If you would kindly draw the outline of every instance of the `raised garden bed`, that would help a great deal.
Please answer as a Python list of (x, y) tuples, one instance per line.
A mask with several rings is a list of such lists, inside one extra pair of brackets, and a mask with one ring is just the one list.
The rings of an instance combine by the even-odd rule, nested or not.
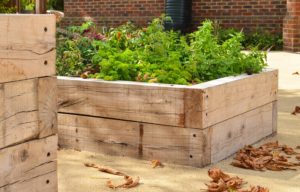
[(1, 15), (0, 19), (0, 126), (0, 191), (11, 192), (19, 191), (26, 192), (38, 191), (51, 192), (57, 191), (57, 165), (56, 161), (57, 145), (57, 110), (56, 105), (57, 101), (56, 88), (57, 87), (55, 73), (55, 16), (51, 15)]
[(245, 145), (254, 143), (276, 132), (277, 110), (278, 70), (267, 69), (258, 74), (223, 78), (191, 86), (179, 85), (157, 84), (121, 81), (109, 81), (63, 77), (58, 77), (58, 94), (59, 110), (58, 119), (59, 143), (60, 147), (99, 152), (111, 155), (128, 156), (150, 160), (157, 159), (167, 162), (200, 167), (217, 162), (231, 155)]

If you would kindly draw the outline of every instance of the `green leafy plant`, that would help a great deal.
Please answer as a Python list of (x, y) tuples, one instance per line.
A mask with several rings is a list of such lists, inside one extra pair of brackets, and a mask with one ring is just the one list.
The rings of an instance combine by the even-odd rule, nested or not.
[(280, 50), (283, 48), (283, 44), (282, 35), (276, 34), (272, 34), (269, 32), (261, 30), (255, 30), (257, 31), (248, 34), (245, 39), (244, 44), (246, 48), (253, 48), (255, 47), (261, 50), (262, 49), (266, 50), (267, 49)]
[(254, 50), (247, 54), (242, 52), (244, 36), (242, 32), (237, 32), (220, 41), (219, 36), (216, 32), (212, 21), (206, 21), (194, 32), (186, 36), (181, 35), (179, 32), (164, 30), (165, 17), (155, 19), (145, 28), (138, 28), (131, 23), (126, 24), (114, 29), (110, 29), (107, 33), (103, 34), (99, 33), (94, 23), (90, 22), (84, 23), (82, 26), (69, 28), (70, 32), (79, 34), (74, 37), (64, 39), (58, 43), (57, 56), (57, 67), (59, 75), (78, 76), (84, 74), (84, 77), (97, 78), (107, 80), (121, 80), (151, 82), (155, 82), (173, 84), (192, 84), (219, 78), (232, 75), (237, 75), (243, 73), (251, 74), (260, 72), (266, 66), (264, 53), (256, 50)]
[[(253, 49), (253, 48), (261, 50), (266, 50), (270, 49), (275, 50), (282, 50), (283, 46), (282, 34), (273, 34), (267, 31), (260, 29), (255, 30), (257, 31), (252, 32), (248, 32), (244, 34), (244, 38), (242, 42), (243, 47), (246, 49)], [(216, 28), (215, 32), (219, 42), (221, 43), (234, 36), (240, 32), (237, 30), (232, 28), (226, 29), (221, 28), (217, 25)]]
[(0, 3), (0, 13), (14, 13), (16, 12), (16, 8), (15, 7), (11, 7), (10, 4), (10, 0), (1, 0)]
[(64, 1), (62, 0), (47, 0), (47, 9), (58, 10), (63, 11), (64, 9)]
[(35, 10), (35, 0), (21, 0), (21, 9), (27, 11), (31, 11)]

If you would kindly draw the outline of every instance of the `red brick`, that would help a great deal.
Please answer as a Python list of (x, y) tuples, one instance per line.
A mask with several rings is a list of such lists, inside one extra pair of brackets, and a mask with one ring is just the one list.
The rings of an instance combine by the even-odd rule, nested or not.
[[(247, 31), (252, 31), (258, 28), (280, 34), (283, 30), (287, 35), (284, 35), (285, 47), (290, 50), (299, 45), (297, 38), (299, 34), (295, 30), (297, 28), (300, 34), (300, 0), (193, 0), (192, 16), (193, 14), (191, 29), (195, 29), (203, 20), (207, 19), (218, 20), (223, 27), (233, 27)], [(99, 25), (113, 27), (124, 23), (129, 20), (132, 21), (138, 25), (145, 25), (154, 18), (162, 15), (165, 11), (165, 0), (65, 0), (65, 18), (63, 22), (63, 26), (68, 25), (79, 25), (84, 19), (84, 17), (90, 17)]]

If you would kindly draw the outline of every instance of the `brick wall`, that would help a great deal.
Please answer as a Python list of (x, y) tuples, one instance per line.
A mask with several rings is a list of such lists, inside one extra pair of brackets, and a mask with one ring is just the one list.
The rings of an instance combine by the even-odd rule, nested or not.
[(286, 0), (193, 0), (193, 23), (198, 24), (202, 20), (207, 18), (212, 19), (216, 19), (220, 21), (222, 25), (226, 27), (243, 28), (246, 30), (254, 30), (258, 28), (262, 28), (274, 32), (281, 33), (282, 31), (283, 19), (286, 13)]
[(64, 0), (65, 6), (64, 10), (66, 17), (64, 20), (64, 25), (76, 25), (81, 24), (84, 19), (88, 19), (90, 17), (94, 19), (94, 21), (100, 25), (111, 26), (116, 26), (126, 22), (130, 20), (134, 22), (139, 25), (145, 25), (155, 17), (159, 17), (164, 11), (164, 0)]
[(288, 0), (287, 5), (287, 14), (284, 20), (284, 31), (283, 29), (284, 46), (285, 50), (291, 51), (300, 52), (300, 0)]
[[(193, 18), (192, 20), (193, 26), (197, 26), (203, 19), (216, 19), (221, 21), (222, 25), (226, 27), (244, 28), (246, 30), (254, 30), (257, 28), (263, 28), (275, 32), (281, 33), (283, 23), (283, 19), (286, 13), (286, 0), (193, 0)], [(66, 18), (63, 25), (80, 24), (86, 18), (92, 17), (99, 25), (116, 26), (130, 20), (140, 25), (144, 25), (153, 18), (161, 15), (164, 11), (164, 4), (165, 0), (65, 0), (65, 10)]]
[[(280, 34), (283, 30), (284, 42), (284, 46), (286, 50), (295, 51), (300, 51), (300, 0), (193, 0), (192, 23), (192, 29), (197, 26), (205, 19), (219, 20), (223, 27), (232, 27), (248, 31), (252, 31), (258, 29), (263, 29)], [(130, 20), (139, 25), (145, 25), (154, 18), (159, 16), (164, 13), (165, 7), (165, 0), (65, 0), (65, 13), (66, 17), (62, 25), (79, 25), (86, 19), (92, 18), (99, 26), (117, 26)]]

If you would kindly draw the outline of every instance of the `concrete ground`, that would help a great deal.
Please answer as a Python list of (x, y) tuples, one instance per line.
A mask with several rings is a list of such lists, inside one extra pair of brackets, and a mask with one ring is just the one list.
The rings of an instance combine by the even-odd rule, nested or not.
[[(232, 161), (232, 157), (211, 166), (203, 168), (195, 168), (168, 164), (163, 168), (152, 169), (150, 163), (146, 161), (123, 157), (115, 157), (87, 152), (80, 152), (69, 150), (60, 150), (58, 156), (58, 166), (59, 192), (100, 192), (113, 191), (105, 186), (107, 180), (111, 179), (115, 182), (123, 182), (122, 178), (99, 172), (91, 168), (87, 168), (82, 164), (85, 162), (92, 162), (111, 167), (127, 173), (132, 176), (141, 176), (141, 185), (133, 189), (125, 190), (120, 189), (116, 191), (141, 192), (198, 192), (206, 188), (204, 184), (210, 182), (207, 174), (207, 170), (212, 167), (218, 167), (231, 174), (239, 176), (245, 179), (249, 185), (260, 185), (269, 188), (271, 192), (300, 192), (300, 171), (262, 172), (241, 169), (230, 166), (230, 162)], [(300, 105), (300, 75), (292, 75), (295, 71), (300, 71), (300, 54), (296, 54), (283, 52), (273, 52), (268, 54), (268, 59), (269, 67), (280, 69), (279, 90), (279, 104), (278, 133), (275, 137), (269, 138), (261, 142), (262, 143), (272, 140), (279, 140), (279, 142), (294, 147), (300, 144), (300, 115), (294, 116), (290, 114), (296, 105)]]

